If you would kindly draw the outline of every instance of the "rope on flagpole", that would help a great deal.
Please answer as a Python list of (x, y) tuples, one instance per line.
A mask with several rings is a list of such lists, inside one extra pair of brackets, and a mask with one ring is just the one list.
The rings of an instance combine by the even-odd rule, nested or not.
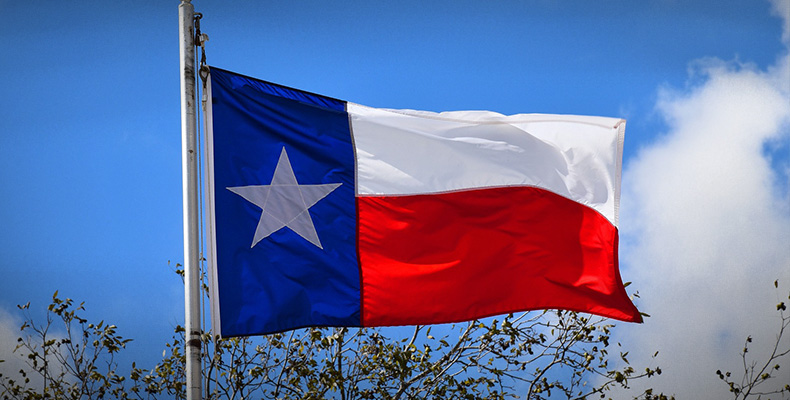
[[(203, 14), (195, 12), (193, 20), (195, 47), (200, 49), (200, 55), (195, 54), (195, 65), (199, 65), (198, 75), (202, 83), (202, 89), (200, 93), (196, 93), (196, 101), (201, 101), (202, 107), (197, 107), (198, 132), (207, 129), (205, 118), (205, 110), (207, 98), (207, 82), (209, 70), (207, 64), (205, 46), (209, 38), (207, 34), (202, 33), (200, 24)], [(209, 284), (206, 281), (208, 277), (206, 264), (205, 241), (205, 231), (204, 218), (200, 218), (199, 235), (200, 251), (199, 264), (200, 274), (199, 274), (201, 293), (205, 293)], [(206, 309), (210, 301), (201, 302), (201, 332), (208, 333), (207, 324), (208, 319)], [(198, 175), (199, 187), (205, 188), (203, 157), (198, 157)], [(211, 397), (210, 378), (206, 375), (204, 387), (206, 399)], [(200, 215), (205, 217), (203, 191), (201, 189), (199, 196)], [(217, 352), (217, 335), (212, 334), (210, 338), (212, 342), (214, 356), (212, 360), (216, 358)], [(203, 136), (198, 135), (198, 154), (204, 155), (203, 142), (200, 138), (206, 138), (205, 131)], [(204, 347), (204, 351), (209, 350)]]
[[(198, 264), (199, 272), (198, 277), (201, 289), (201, 298), (202, 300), (203, 285), (205, 250), (203, 246), (204, 239), (203, 198), (203, 190), (198, 189), (198, 206), (199, 222), (198, 235), (199, 239), (198, 244), (199, 251)], [(197, 170), (198, 188), (203, 188), (203, 166), (201, 132), (202, 128), (201, 123), (203, 119), (201, 113), (201, 107), (196, 107), (197, 141)], [(200, 45), (200, 20), (202, 17), (202, 13), (194, 12), (193, 19), (194, 45), (196, 50)], [(206, 325), (205, 318), (205, 302), (201, 302), (201, 332), (205, 332)], [(198, 65), (198, 56), (196, 51), (193, 55), (193, 65)], [(199, 100), (201, 93), (195, 90), (195, 105)], [(195, 79), (197, 84), (197, 76)]]
[[(199, 226), (198, 234), (199, 238), (199, 256), (198, 261), (199, 273), (198, 277), (200, 282), (201, 292), (201, 299), (203, 293), (205, 269), (204, 229), (204, 223), (203, 194), (203, 190), (198, 190)], [(200, 125), (204, 118), (201, 114), (202, 107), (196, 107), (197, 139), (197, 147), (198, 155), (197, 160), (198, 166), (197, 170), (198, 180), (198, 188), (203, 188), (203, 159), (202, 142), (200, 133), (204, 127)], [(202, 13), (194, 12), (193, 19), (194, 45), (196, 49), (204, 47), (201, 42), (200, 21), (202, 17)], [(201, 332), (206, 332), (206, 321), (205, 302), (201, 302)], [(196, 104), (200, 100), (201, 92), (195, 91), (195, 100)], [(194, 65), (199, 65), (197, 52), (194, 53)], [(203, 50), (203, 58), (205, 58), (205, 53)], [(205, 81), (202, 88), (205, 89)]]

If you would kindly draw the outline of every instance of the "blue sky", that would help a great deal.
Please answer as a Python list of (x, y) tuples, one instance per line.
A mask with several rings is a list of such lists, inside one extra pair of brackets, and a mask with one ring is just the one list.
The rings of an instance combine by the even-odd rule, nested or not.
[[(772, 280), (783, 277), (790, 287), (789, 128), (790, 65), (787, 61), (790, 1), (529, 1), (271, 2), (194, 2), (208, 40), (208, 63), (233, 71), (370, 106), (432, 110), (486, 109), (507, 114), (532, 112), (612, 116), (627, 118), (621, 250), (623, 275), (644, 296), (640, 307), (655, 317), (643, 326), (626, 328), (623, 341), (669, 354), (658, 364), (709, 368), (708, 364), (683, 360), (684, 349), (669, 332), (686, 332), (693, 343), (714, 343), (711, 354), (726, 347), (737, 352), (746, 333), (741, 318), (772, 308)], [(183, 289), (171, 265), (182, 260), (178, 28), (177, 1), (95, 2), (0, 1), (0, 74), (5, 78), (0, 93), (0, 262), (0, 323), (13, 326), (15, 305), (29, 301), (43, 308), (54, 291), (86, 303), (89, 317), (114, 322), (124, 335), (135, 338), (134, 352), (153, 366), (174, 326), (183, 322)], [(663, 389), (701, 399), (717, 393), (670, 374)], [(679, 317), (663, 311), (678, 307), (671, 299), (687, 298), (689, 312)], [(720, 308), (720, 317), (705, 314), (701, 329), (687, 327), (710, 307)], [(692, 357), (713, 363), (733, 361), (700, 353)], [(766, 292), (770, 303), (760, 304), (752, 290)], [(739, 307), (721, 304), (723, 292)], [(718, 385), (712, 372), (699, 377)], [(752, 323), (773, 326), (769, 317)]]

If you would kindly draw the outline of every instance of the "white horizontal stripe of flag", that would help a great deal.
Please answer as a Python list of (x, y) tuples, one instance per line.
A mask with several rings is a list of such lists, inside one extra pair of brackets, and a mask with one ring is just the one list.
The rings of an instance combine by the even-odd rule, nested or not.
[(625, 121), (617, 118), (542, 114), (520, 114), (507, 116), (489, 111), (462, 111), (437, 113), (421, 111), (377, 109), (348, 102), (347, 108), (350, 118), (357, 159), (357, 192), (359, 196), (428, 194), (507, 186), (533, 186), (548, 190), (596, 210), (616, 226), (619, 202), (622, 150)]

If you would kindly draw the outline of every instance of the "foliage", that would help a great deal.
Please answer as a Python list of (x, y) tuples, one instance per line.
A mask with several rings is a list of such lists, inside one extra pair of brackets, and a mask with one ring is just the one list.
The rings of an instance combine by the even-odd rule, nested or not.
[[(15, 351), (24, 355), (28, 369), (20, 369), (18, 380), (0, 373), (0, 394), (5, 398), (41, 399), (50, 398), (64, 399), (101, 398), (108, 396), (115, 398), (123, 397), (123, 384), (125, 377), (116, 373), (117, 365), (114, 361), (114, 356), (123, 349), (131, 339), (125, 339), (116, 333), (116, 326), (103, 323), (93, 324), (77, 315), (85, 309), (82, 303), (76, 306), (71, 299), (61, 300), (55, 291), (52, 302), (47, 308), (46, 321), (43, 325), (36, 325), (28, 313), (29, 303), (19, 307), (25, 314), (26, 319), (21, 327), (21, 331), (28, 334), (25, 338), (19, 337)], [(53, 323), (60, 320), (65, 333), (61, 336), (52, 334)], [(38, 385), (32, 384), (31, 379), (38, 380)]]
[[(729, 390), (734, 396), (733, 398), (737, 400), (757, 397), (758, 399), (772, 395), (779, 395), (783, 398), (790, 393), (790, 383), (785, 382), (784, 386), (771, 386), (770, 384), (775, 382), (781, 366), (780, 361), (790, 356), (790, 343), (783, 343), (782, 338), (790, 326), (790, 314), (786, 314), (787, 306), (784, 301), (780, 301), (775, 307), (780, 316), (779, 327), (776, 339), (767, 360), (761, 361), (756, 360), (749, 356), (749, 348), (753, 340), (751, 336), (747, 336), (741, 355), (743, 371), (740, 381), (734, 380), (731, 371), (723, 372), (717, 369), (716, 374), (723, 382), (729, 386)], [(780, 284), (776, 280), (773, 284), (777, 290)], [(790, 300), (789, 293), (787, 299)]]
[[(250, 338), (219, 339), (204, 334), (204, 395), (206, 399), (261, 397), (266, 398), (322, 398), (361, 399), (439, 398), (500, 399), (526, 396), (531, 399), (545, 399), (553, 394), (565, 398), (584, 398), (598, 393), (604, 398), (606, 392), (616, 387), (627, 388), (628, 380), (659, 374), (661, 369), (647, 369), (641, 374), (628, 364), (625, 351), (618, 354), (626, 367), (619, 369), (608, 366), (611, 326), (603, 319), (591, 319), (576, 313), (559, 311), (512, 315), (485, 323), (477, 321), (456, 325), (442, 337), (433, 336), (431, 327), (416, 326), (409, 337), (397, 339), (386, 337), (379, 329), (318, 328), (268, 335), (257, 341)], [(167, 393), (183, 399), (183, 386), (171, 371), (183, 371), (183, 329), (178, 329), (179, 334), (168, 346), (172, 353), (145, 378), (145, 392), (156, 395)]]

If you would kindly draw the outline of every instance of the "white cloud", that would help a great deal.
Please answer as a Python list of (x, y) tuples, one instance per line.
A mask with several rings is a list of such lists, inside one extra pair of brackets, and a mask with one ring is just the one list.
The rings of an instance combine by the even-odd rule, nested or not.
[(784, 0), (772, 0), (772, 10), (773, 14), (781, 18), (783, 22), (783, 34), (782, 38), (785, 44), (790, 45), (790, 1)]
[[(662, 90), (657, 108), (667, 122), (668, 130), (656, 143), (643, 149), (624, 171), (621, 224), (623, 241), (621, 250), (626, 277), (634, 282), (643, 297), (637, 302), (641, 310), (652, 315), (643, 325), (624, 327), (623, 341), (631, 352), (630, 360), (636, 365), (660, 365), (664, 373), (658, 378), (635, 384), (689, 399), (718, 399), (732, 397), (725, 386), (715, 375), (716, 369), (729, 370), (737, 376), (743, 369), (739, 353), (747, 336), (754, 336), (754, 349), (749, 353), (759, 358), (774, 341), (779, 321), (774, 305), (779, 301), (772, 282), (778, 278), (783, 285), (778, 293), (786, 298), (790, 284), (790, 199), (780, 180), (787, 179), (787, 171), (774, 170), (765, 149), (768, 143), (785, 142), (790, 138), (790, 58), (784, 53), (773, 66), (763, 71), (754, 66), (709, 59), (694, 62), (693, 69), (697, 84), (683, 90)], [(789, 43), (790, 1), (775, 2), (775, 9), (784, 12), (785, 42)], [(790, 360), (785, 360), (776, 384), (790, 383)], [(656, 350), (660, 351), (656, 362), (651, 362), (650, 357)]]
[(18, 381), (19, 375), (18, 371), (22, 369), (30, 371), (25, 362), (24, 355), (18, 351), (14, 351), (17, 345), (17, 340), (21, 335), (20, 327), (23, 321), (7, 311), (2, 307), (0, 307), (0, 360), (5, 360), (0, 365), (0, 372), (5, 377), (9, 376)]
[[(31, 381), (25, 386), (41, 393), (44, 382), (40, 375), (27, 363), (27, 357), (30, 353), (23, 348), (15, 350), (19, 343), (18, 338), (22, 337), (40, 350), (43, 342), (29, 328), (24, 331), (19, 330), (24, 321), (20, 315), (12, 313), (0, 306), (0, 360), (5, 360), (0, 365), (0, 373), (15, 380), (17, 384), (24, 386), (19, 370), (24, 370)], [(63, 332), (51, 325), (48, 331), (47, 339), (60, 339), (64, 337)], [(50, 373), (62, 373), (62, 367), (50, 358)]]

